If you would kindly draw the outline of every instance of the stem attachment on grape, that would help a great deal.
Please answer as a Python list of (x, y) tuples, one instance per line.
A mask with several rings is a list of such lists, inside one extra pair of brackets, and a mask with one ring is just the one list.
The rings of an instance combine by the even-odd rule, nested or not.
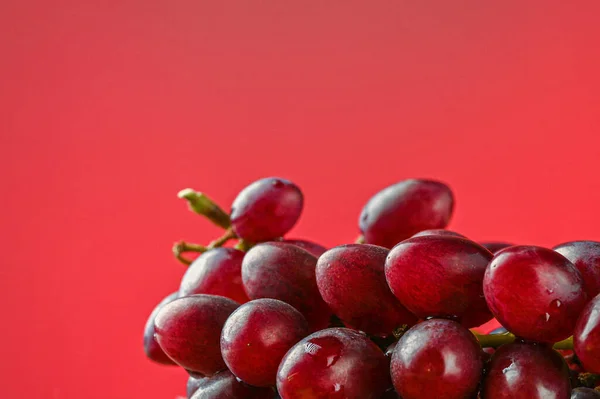
[(553, 348), (557, 350), (572, 350), (573, 348), (573, 338), (572, 336), (564, 340), (558, 342), (553, 345)]
[(225, 233), (220, 237), (212, 241), (207, 247), (207, 249), (212, 249), (223, 246), (226, 243), (230, 240), (236, 238), (237, 236), (234, 231), (230, 228), (231, 229), (227, 229)]
[(175, 243), (172, 249), (173, 254), (179, 261), (185, 265), (189, 265), (193, 262), (182, 254), (186, 252), (191, 252), (202, 253), (208, 250), (203, 246), (198, 244), (188, 243), (184, 241), (180, 241)]
[(359, 235), (355, 241), (356, 244), (363, 244), (367, 241), (365, 241), (365, 237), (363, 235)]
[(197, 192), (190, 188), (186, 188), (178, 193), (178, 198), (187, 200), (188, 202), (189, 209), (198, 214), (205, 216), (215, 224), (225, 229), (230, 227), (231, 223), (229, 215), (210, 198), (201, 192)]
[(246, 240), (240, 239), (236, 245), (235, 244), (235, 249), (242, 250), (240, 251), (246, 252), (254, 245)]

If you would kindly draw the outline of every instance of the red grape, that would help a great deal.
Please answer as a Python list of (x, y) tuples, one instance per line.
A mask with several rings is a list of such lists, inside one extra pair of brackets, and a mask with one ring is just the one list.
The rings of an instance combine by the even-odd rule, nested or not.
[(154, 335), (155, 333), (154, 322), (157, 315), (162, 308), (162, 307), (178, 298), (178, 293), (176, 292), (169, 295), (165, 298), (155, 307), (147, 321), (144, 330), (144, 349), (147, 357), (154, 362), (165, 365), (176, 365), (176, 363), (166, 355), (156, 340)]
[(487, 268), (484, 279), (484, 294), (490, 309), (499, 322), (506, 328), (517, 336), (533, 341), (553, 343), (569, 337), (573, 331), (578, 316), (586, 303), (586, 296), (581, 275), (570, 261), (561, 255), (549, 249), (531, 246), (514, 246), (500, 251), (493, 259)]
[(590, 300), (600, 293), (600, 242), (588, 241), (576, 241), (564, 243), (553, 248), (556, 252), (561, 254), (574, 264), (581, 274), (584, 281), (584, 286)]
[(371, 198), (363, 208), (359, 221), (359, 225), (366, 243), (392, 248), (397, 243), (423, 230), (444, 228), (448, 223), (453, 212), (454, 198), (450, 188), (441, 182), (419, 179), (410, 179), (398, 183), (381, 190)]
[(600, 373), (600, 295), (596, 295), (585, 307), (579, 316), (573, 336), (574, 340), (574, 350), (586, 370), (595, 373)]
[(571, 393), (570, 399), (600, 399), (600, 392), (597, 391), (593, 389), (584, 387), (580, 387), (572, 390)]
[(506, 344), (497, 349), (492, 357), (482, 389), (482, 397), (488, 399), (508, 398), (513, 399), (568, 399), (570, 395), (569, 369), (560, 354), (545, 345), (516, 342), (510, 344)]
[(181, 297), (196, 294), (203, 294), (218, 295), (230, 298), (240, 303), (246, 303), (249, 299), (244, 290), (241, 275), (241, 265), (245, 253), (239, 250), (231, 248), (216, 248), (208, 251), (199, 256), (188, 268), (182, 280), (179, 292)]
[(417, 237), (436, 235), (450, 236), (454, 236), (464, 238), (468, 238), (463, 235), (453, 231), (444, 229), (428, 229), (430, 230), (425, 230), (421, 231), (416, 234), (413, 235), (412, 238)]
[(321, 297), (316, 283), (315, 272), (317, 258), (306, 251), (294, 245), (281, 242), (267, 242), (255, 246), (247, 252), (242, 263), (242, 278), (245, 290), (251, 299), (268, 298), (278, 299), (291, 305), (302, 313), (308, 321), (311, 330), (317, 330), (328, 326), (331, 311)]
[(258, 299), (246, 303), (233, 312), (224, 325), (221, 337), (221, 351), (226, 364), (235, 376), (247, 383), (254, 386), (275, 386), (277, 370), (282, 358), (293, 345), (309, 334), (308, 323), (301, 313), (285, 302), (273, 299)]
[(284, 179), (272, 177), (257, 180), (242, 190), (232, 204), (231, 213), (231, 224), (234, 231), (239, 237), (252, 242), (258, 242), (272, 240), (282, 236), (292, 228), (299, 218), (303, 208), (303, 195), (300, 189), (293, 183)]
[(194, 393), (191, 397), (193, 399), (274, 399), (276, 393), (270, 388), (259, 388), (248, 385), (240, 381), (228, 370), (224, 370), (211, 377), (201, 379)]
[(515, 245), (513, 244), (502, 242), (483, 242), (479, 244), (481, 245), (487, 249), (492, 253), (494, 254), (499, 251), (503, 249)]
[(344, 328), (332, 328), (317, 332), (305, 338), (290, 349), (280, 364), (277, 376), (277, 387), (282, 399), (327, 398), (344, 398), (379, 399), (390, 386), (388, 366), (388, 361), (382, 351), (364, 335), (356, 331)]
[(187, 370), (203, 374), (208, 376), (226, 368), (221, 355), (219, 342), (222, 328), (227, 318), (240, 305), (232, 300), (224, 297), (209, 295), (193, 295), (177, 299), (162, 308), (155, 319), (155, 335), (161, 347), (174, 361)]
[(372, 335), (383, 336), (391, 335), (394, 329), (405, 324), (414, 325), (418, 319), (404, 307), (392, 293), (386, 283), (384, 270), (385, 262), (389, 250), (382, 247), (365, 244), (350, 244), (336, 247), (325, 252), (318, 260), (316, 271), (317, 284), (323, 298), (333, 312), (348, 326)]
[(401, 337), (393, 353), (391, 363), (391, 375), (394, 386), (399, 395), (404, 399), (468, 398), (475, 394), (483, 371), (483, 363), (481, 347), (472, 333), (458, 323), (450, 320), (440, 319), (430, 319), (411, 328)]
[(327, 249), (319, 244), (307, 240), (297, 239), (286, 239), (282, 241), (284, 242), (298, 246), (303, 249), (307, 251), (317, 258), (327, 251)]
[[(465, 319), (465, 326), (470, 327), (480, 324), (492, 318), (487, 310), (482, 289), (482, 280), (488, 263), (492, 257), (491, 253), (479, 245), (467, 239), (450, 236), (426, 236), (407, 239), (396, 246), (388, 254), (385, 266), (385, 273), (388, 284), (394, 294), (406, 308), (420, 318), (439, 317)], [(477, 320), (478, 324), (473, 325), (473, 320)]]

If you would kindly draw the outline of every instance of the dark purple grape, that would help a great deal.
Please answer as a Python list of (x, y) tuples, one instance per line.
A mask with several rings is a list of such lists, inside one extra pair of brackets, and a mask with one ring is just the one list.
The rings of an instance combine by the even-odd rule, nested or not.
[(472, 333), (458, 323), (450, 320), (440, 319), (430, 319), (411, 328), (401, 337), (393, 352), (391, 363), (391, 375), (394, 386), (399, 395), (404, 399), (439, 399), (468, 398), (476, 393), (483, 369), (483, 363), (481, 347)]
[(549, 249), (531, 246), (514, 246), (500, 251), (489, 264), (484, 277), (484, 291), (488, 306), (498, 321), (506, 328), (517, 336), (533, 341), (553, 343), (569, 337), (573, 332), (577, 318), (587, 301), (587, 297), (583, 288), (583, 281), (580, 273), (565, 257)]
[(464, 319), (463, 324), (467, 327), (474, 327), (492, 318), (483, 297), (482, 281), (487, 265), (492, 257), (491, 253), (476, 243), (464, 238), (448, 236), (426, 236), (407, 239), (393, 248), (387, 258), (385, 268), (386, 280), (393, 293), (407, 309), (420, 318), (437, 317)]
[(331, 311), (321, 297), (316, 283), (315, 272), (317, 258), (306, 251), (294, 245), (281, 242), (267, 242), (255, 246), (246, 253), (242, 265), (242, 278), (245, 290), (251, 299), (270, 298), (281, 300), (291, 305), (302, 313), (307, 320), (312, 331), (327, 327), (331, 315)]
[(199, 256), (189, 267), (182, 280), (179, 292), (181, 297), (196, 294), (206, 294), (223, 296), (234, 300), (240, 303), (244, 303), (249, 300), (243, 288), (241, 273), (241, 266), (245, 253), (239, 250), (231, 248), (216, 248), (208, 251)]
[(336, 247), (326, 252), (318, 259), (316, 271), (317, 284), (321, 295), (332, 311), (342, 320), (345, 325), (372, 335), (381, 336), (389, 336), (397, 328), (405, 324), (410, 326), (416, 324), (417, 318), (404, 307), (392, 293), (386, 283), (384, 267), (389, 250), (382, 247), (365, 244), (349, 244)]
[(332, 328), (317, 332), (307, 337), (291, 348), (280, 364), (277, 376), (277, 388), (282, 398), (287, 399), (322, 398), (344, 398), (379, 399), (390, 386), (388, 361), (381, 350), (363, 334), (356, 331), (344, 328)]
[(229, 315), (240, 305), (232, 300), (221, 296), (205, 295), (193, 295), (177, 299), (162, 308), (155, 319), (155, 336), (160, 346), (174, 361), (187, 370), (209, 376), (226, 368), (220, 352), (220, 337), (222, 328)]
[(600, 392), (597, 391), (593, 389), (584, 387), (580, 387), (572, 390), (571, 393), (570, 399), (600, 399)]
[(573, 263), (582, 275), (584, 282), (584, 286), (590, 300), (600, 293), (600, 242), (588, 241), (575, 241), (561, 244), (552, 249), (564, 256)]
[(144, 330), (144, 349), (147, 357), (154, 362), (165, 365), (176, 365), (176, 363), (166, 355), (159, 345), (154, 336), (155, 332), (154, 323), (156, 317), (162, 307), (178, 298), (178, 293), (176, 292), (169, 295), (165, 298), (155, 307), (147, 321)]
[(428, 230), (424, 230), (413, 235), (411, 238), (418, 237), (435, 235), (450, 236), (454, 236), (464, 238), (468, 238), (463, 235), (453, 231), (444, 229), (430, 229)]
[(273, 240), (286, 234), (296, 223), (299, 218), (303, 208), (303, 195), (300, 189), (293, 183), (284, 179), (272, 177), (257, 180), (242, 190), (232, 204), (231, 213), (231, 225), (237, 236), (251, 242), (259, 242)]
[(389, 248), (423, 230), (445, 228), (451, 217), (454, 205), (454, 197), (449, 187), (440, 182), (421, 179), (410, 179), (398, 183), (381, 190), (370, 199), (362, 210), (359, 221), (360, 230), (364, 237), (366, 243), (383, 246)]
[(579, 316), (573, 336), (574, 342), (574, 350), (586, 371), (596, 373), (600, 373), (600, 293), (590, 301), (585, 307)]
[(262, 388), (250, 386), (240, 381), (228, 370), (224, 370), (211, 377), (201, 379), (199, 384), (191, 399), (275, 399), (275, 392), (270, 388)]
[(499, 251), (503, 249), (515, 245), (510, 243), (502, 242), (482, 242), (481, 245), (487, 249), (492, 253), (494, 254)]
[(278, 366), (286, 352), (296, 343), (309, 334), (308, 323), (301, 313), (287, 303), (278, 300), (265, 298), (251, 301), (240, 307), (229, 317), (224, 326), (221, 337), (221, 352), (229, 370), (237, 377), (250, 385), (267, 387), (275, 385)]
[(545, 345), (515, 342), (510, 344), (506, 344), (497, 349), (492, 358), (483, 384), (482, 397), (488, 399), (510, 398), (515, 399), (568, 399), (570, 394), (569, 369), (560, 354), (549, 347)]
[(282, 241), (284, 242), (298, 246), (303, 249), (307, 251), (317, 258), (321, 256), (328, 249), (318, 244), (307, 240), (297, 239), (286, 239)]
[(187, 398), (191, 398), (192, 396), (196, 391), (202, 384), (202, 382), (206, 377), (199, 376), (195, 377), (190, 375), (187, 382), (186, 387), (186, 394)]

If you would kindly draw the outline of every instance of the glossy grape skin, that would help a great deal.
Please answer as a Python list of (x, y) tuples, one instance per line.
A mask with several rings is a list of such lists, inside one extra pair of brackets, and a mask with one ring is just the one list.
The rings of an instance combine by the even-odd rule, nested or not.
[(243, 288), (241, 273), (241, 267), (245, 252), (236, 249), (223, 247), (210, 250), (202, 254), (194, 260), (187, 270), (181, 282), (179, 293), (180, 297), (196, 294), (220, 295), (231, 299), (239, 303), (246, 303), (249, 299)]
[(330, 308), (343, 322), (347, 326), (377, 336), (388, 336), (392, 334), (393, 330), (405, 324), (414, 325), (418, 319), (404, 307), (392, 293), (386, 283), (384, 267), (386, 258), (389, 250), (382, 247), (365, 244), (349, 244), (336, 247), (324, 253), (318, 260), (316, 270), (317, 284), (321, 295)]
[(303, 195), (300, 189), (293, 183), (285, 179), (270, 177), (255, 181), (240, 192), (232, 204), (231, 213), (231, 225), (237, 236), (251, 242), (261, 242), (275, 239), (284, 235), (294, 226), (299, 218), (303, 208)]
[(232, 300), (225, 297), (201, 294), (180, 298), (164, 306), (158, 314), (155, 320), (155, 336), (162, 349), (178, 364), (187, 370), (209, 376), (226, 368), (220, 352), (220, 337), (222, 328), (229, 315), (240, 305)]
[(467, 329), (454, 321), (442, 319), (430, 319), (411, 328), (401, 337), (393, 352), (391, 363), (391, 375), (394, 386), (399, 395), (404, 399), (468, 398), (476, 393), (483, 369), (483, 360), (481, 348), (474, 335)]
[(597, 391), (593, 389), (584, 387), (580, 387), (572, 390), (571, 393), (570, 399), (599, 399), (600, 397), (600, 392)]
[(414, 234), (411, 238), (417, 237), (437, 235), (448, 236), (452, 236), (464, 238), (468, 238), (467, 237), (463, 235), (453, 231), (444, 229), (428, 229), (430, 230), (425, 230), (421, 231), (416, 234)]
[(600, 293), (600, 242), (588, 241), (575, 241), (561, 244), (553, 248), (557, 252), (564, 256), (573, 263), (582, 275), (584, 282), (584, 286), (590, 300)]
[(332, 328), (319, 331), (305, 338), (290, 349), (280, 364), (277, 376), (277, 386), (280, 396), (285, 399), (324, 398), (341, 399), (346, 398), (379, 399), (383, 394), (390, 387), (388, 361), (382, 351), (363, 334), (353, 330), (344, 328)]
[(566, 399), (570, 398), (570, 391), (569, 370), (561, 355), (546, 345), (515, 342), (510, 344), (506, 344), (497, 349), (492, 358), (482, 388), (482, 397), (486, 399)]
[(196, 376), (198, 377), (190, 376), (189, 377), (186, 386), (186, 394), (187, 398), (191, 398), (192, 396), (196, 391), (202, 384), (202, 381), (207, 377)]
[(164, 298), (153, 310), (146, 323), (144, 330), (144, 349), (147, 357), (153, 361), (160, 364), (173, 366), (177, 364), (166, 355), (156, 340), (154, 335), (155, 333), (154, 322), (157, 315), (162, 308), (162, 307), (178, 298), (178, 293), (176, 292)]
[(579, 316), (573, 336), (574, 344), (574, 350), (585, 369), (590, 372), (596, 373), (600, 373), (600, 293), (590, 301), (585, 307)]
[(242, 279), (246, 292), (251, 299), (270, 298), (281, 300), (291, 305), (302, 313), (307, 320), (312, 331), (327, 327), (331, 315), (331, 311), (321, 297), (316, 282), (315, 271), (317, 258), (306, 251), (294, 245), (280, 242), (267, 242), (255, 246), (247, 252), (242, 263)]
[[(408, 239), (394, 247), (388, 255), (385, 266), (386, 280), (393, 293), (407, 309), (420, 318), (439, 317), (462, 319), (482, 319), (481, 314), (487, 312), (487, 306), (483, 297), (482, 280), (488, 263), (493, 255), (484, 248), (467, 239), (449, 236), (425, 236)], [(464, 325), (473, 327), (472, 321)], [(490, 313), (487, 320), (491, 319)]]
[(275, 392), (270, 388), (264, 388), (254, 387), (237, 380), (235, 376), (228, 370), (224, 370), (211, 377), (201, 379), (199, 384), (191, 398), (192, 399), (275, 399)]
[(251, 301), (237, 309), (228, 319), (224, 325), (221, 337), (221, 352), (227, 366), (236, 377), (253, 386), (266, 387), (275, 385), (277, 370), (282, 358), (291, 347), (309, 334), (308, 323), (301, 313), (288, 304), (279, 300), (263, 298)]
[(321, 256), (328, 249), (318, 244), (311, 241), (299, 239), (284, 239), (283, 242), (295, 245), (307, 251), (317, 258)]
[(440, 229), (446, 227), (452, 215), (454, 204), (454, 197), (449, 187), (440, 182), (422, 179), (409, 179), (390, 186), (380, 191), (369, 200), (362, 210), (359, 221), (360, 230), (364, 237), (366, 243), (383, 246), (389, 248), (421, 231), (431, 229)]
[(556, 252), (546, 248), (530, 246), (514, 246), (500, 251), (489, 264), (484, 277), (484, 294), (489, 307), (496, 318), (502, 325), (517, 336), (533, 341), (553, 343), (569, 337), (572, 333), (578, 316), (586, 303), (588, 297), (583, 289), (583, 281), (581, 275), (571, 262)]

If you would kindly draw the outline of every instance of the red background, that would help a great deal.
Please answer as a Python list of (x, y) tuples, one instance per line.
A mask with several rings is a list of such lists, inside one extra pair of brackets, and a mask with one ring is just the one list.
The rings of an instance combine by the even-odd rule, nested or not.
[(302, 187), (307, 198), (304, 216), (291, 235), (312, 238), (329, 246), (353, 240), (357, 234), (357, 218), (363, 203), (380, 188), (406, 177), (435, 177), (451, 183), (459, 200), (451, 227), (473, 238), (550, 245), (570, 239), (600, 239), (600, 182), (598, 178), (600, 111), (599, 1), (520, 1), (488, 2), (474, 1), (177, 1), (39, 1), (13, 0), (0, 3), (0, 114), (1, 242), (0, 288), (3, 300), (0, 334), (0, 398), (173, 398), (184, 391), (185, 374), (151, 364), (142, 356), (141, 335), (147, 315), (157, 301), (177, 287), (184, 268), (172, 259), (169, 247), (180, 238), (207, 243), (219, 230), (187, 211), (175, 192), (188, 186), (207, 192), (227, 208), (238, 191), (256, 178), (273, 175), (290, 178)]

